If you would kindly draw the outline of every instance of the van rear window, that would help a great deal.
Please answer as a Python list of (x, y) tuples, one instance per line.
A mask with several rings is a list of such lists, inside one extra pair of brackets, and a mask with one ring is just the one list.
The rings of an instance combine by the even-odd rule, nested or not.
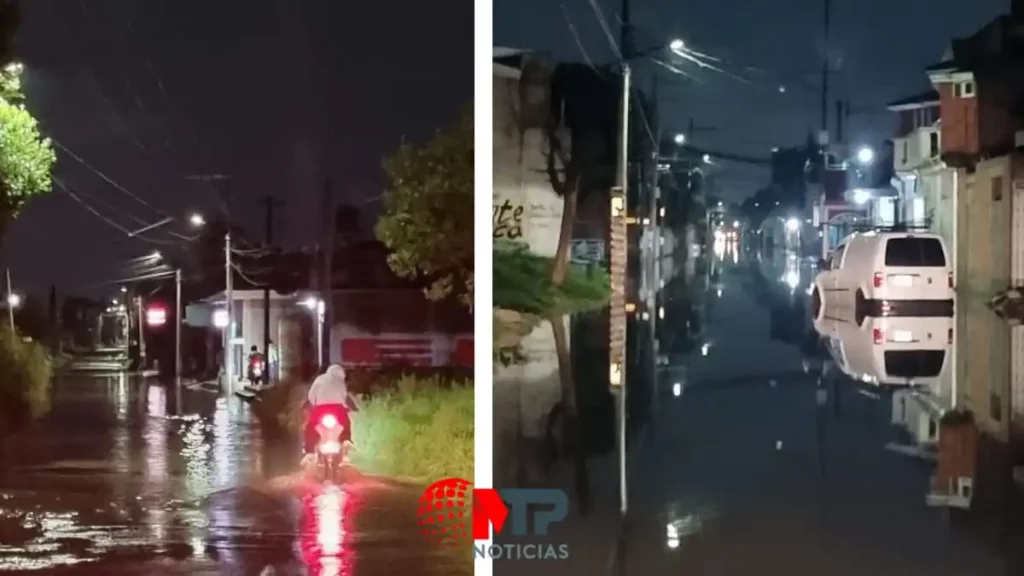
[(946, 267), (946, 261), (941, 241), (936, 238), (924, 238), (906, 237), (904, 238), (891, 238), (887, 240), (885, 256), (885, 265), (897, 267)]
[(911, 350), (907, 351), (892, 351), (884, 352), (884, 361), (885, 369), (888, 375), (895, 378), (932, 378), (940, 375), (945, 357), (945, 351), (939, 350)]

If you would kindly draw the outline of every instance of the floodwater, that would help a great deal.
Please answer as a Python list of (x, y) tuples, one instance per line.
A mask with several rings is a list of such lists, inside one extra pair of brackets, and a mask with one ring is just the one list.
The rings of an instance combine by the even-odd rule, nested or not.
[[(558, 487), (570, 494), (570, 515), (545, 537), (533, 536), (526, 540), (569, 546), (568, 560), (509, 560), (496, 563), (496, 575), (609, 573), (634, 575), (679, 573), (715, 576), (762, 574), (1004, 576), (1024, 574), (1024, 503), (1012, 477), (1012, 458), (1005, 444), (987, 440), (981, 443), (970, 510), (928, 505), (936, 471), (936, 455), (925, 446), (913, 446), (923, 433), (919, 421), (899, 412), (899, 393), (856, 381), (838, 368), (813, 327), (806, 292), (813, 273), (807, 264), (783, 254), (761, 255), (734, 245), (720, 247), (706, 260), (684, 267), (659, 293), (654, 308), (639, 307), (631, 326), (628, 377), (627, 516), (622, 520), (616, 436), (615, 398), (607, 386), (607, 323), (600, 315), (572, 319), (572, 381), (553, 391), (550, 363), (524, 367), (505, 386), (548, 389), (547, 400), (519, 406), (519, 420), (545, 422), (571, 400), (575, 415), (560, 434), (537, 426), (522, 428), (518, 444), (498, 437), (495, 444), (495, 483), (500, 487)], [(990, 387), (1008, 398), (1008, 360), (1006, 330), (985, 307), (962, 305), (955, 324), (972, 329), (959, 343), (956, 363), (950, 362), (934, 390), (939, 402), (954, 368), (961, 386), (972, 386), (987, 399)], [(496, 392), (495, 422), (511, 420), (516, 408)], [(978, 423), (987, 438), (1001, 436), (987, 416)], [(531, 473), (515, 475), (508, 471), (524, 468)]]
[(415, 514), (422, 489), (351, 473), (336, 487), (318, 483), (299, 470), (299, 446), (264, 436), (244, 402), (211, 389), (177, 387), (116, 374), (102, 377), (72, 376), (56, 381), (52, 413), (29, 429), (0, 443), (0, 572), (46, 574), (212, 574), (264, 575), (459, 574), (472, 569), (468, 560), (435, 549), (421, 539), (417, 531)]

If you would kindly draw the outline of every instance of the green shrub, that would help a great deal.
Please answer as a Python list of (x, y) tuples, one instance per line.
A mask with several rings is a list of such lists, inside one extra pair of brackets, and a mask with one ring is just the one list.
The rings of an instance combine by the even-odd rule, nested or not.
[(12, 431), (24, 425), (32, 419), (46, 412), (49, 408), (53, 370), (51, 357), (43, 345), (16, 335), (8, 327), (0, 328), (0, 433)]
[(544, 316), (575, 311), (602, 306), (610, 296), (610, 284), (607, 272), (603, 267), (597, 266), (588, 267), (575, 264), (570, 265), (563, 284), (557, 287), (552, 284), (550, 278), (554, 259), (529, 253), (523, 246), (504, 244), (493, 251), (493, 282), (495, 307)]
[[(473, 478), (474, 446), (474, 392), (469, 380), (456, 381), (439, 375), (428, 376), (380, 377), (374, 385), (366, 384), (369, 393), (357, 395), (362, 410), (351, 414), (355, 445), (352, 457), (353, 464), (362, 472), (399, 478), (415, 482), (428, 483), (447, 477)], [(261, 421), (297, 436), (302, 433), (306, 417), (303, 406), (308, 388), (301, 380), (282, 383), (263, 392), (260, 401), (254, 404), (254, 412)]]

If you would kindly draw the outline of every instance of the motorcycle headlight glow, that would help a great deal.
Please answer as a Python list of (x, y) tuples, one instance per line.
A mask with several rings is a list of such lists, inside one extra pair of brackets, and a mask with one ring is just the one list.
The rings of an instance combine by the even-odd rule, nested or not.
[(332, 414), (328, 414), (322, 418), (321, 423), (325, 428), (333, 428), (338, 425), (338, 421), (336, 417)]

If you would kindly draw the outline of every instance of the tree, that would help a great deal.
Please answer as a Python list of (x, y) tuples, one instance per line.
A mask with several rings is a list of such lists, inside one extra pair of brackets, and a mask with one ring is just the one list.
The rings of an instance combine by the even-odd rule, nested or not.
[(425, 145), (402, 144), (393, 156), (385, 160), (384, 168), (391, 182), (384, 195), (384, 210), (375, 228), (378, 239), (389, 249), (388, 264), (395, 274), (404, 278), (423, 278), (430, 282), (424, 292), (428, 299), (436, 301), (452, 296), (468, 307), (472, 307), (473, 271), (473, 190), (474, 180), (472, 107), (468, 107), (454, 126), (439, 132)]
[[(544, 128), (547, 144), (545, 171), (554, 192), (563, 199), (563, 207), (558, 241), (551, 273), (551, 283), (558, 287), (563, 283), (570, 263), (570, 251), (577, 210), (581, 198), (593, 193), (603, 194), (609, 190), (614, 181), (616, 129), (614, 112), (619, 104), (613, 74), (598, 71), (581, 64), (563, 64), (556, 67), (551, 80), (551, 114)], [(570, 142), (568, 147), (563, 139), (567, 136)]]
[[(7, 63), (0, 71), (0, 238), (5, 233), (8, 224), (31, 198), (51, 190), (51, 171), (56, 158), (49, 139), (42, 137), (35, 119), (24, 106), (20, 84), (21, 64)], [(4, 13), (0, 7), (0, 18)], [(0, 30), (7, 26), (2, 24)]]

